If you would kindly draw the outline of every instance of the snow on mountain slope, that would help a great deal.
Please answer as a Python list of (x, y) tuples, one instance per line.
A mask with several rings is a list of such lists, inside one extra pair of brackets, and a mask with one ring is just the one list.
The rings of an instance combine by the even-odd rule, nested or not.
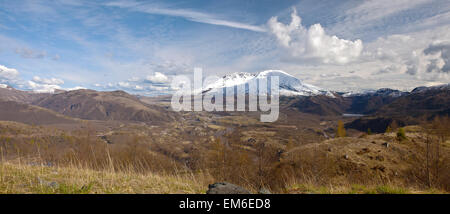
[(243, 72), (235, 72), (237, 73), (228, 74), (224, 76), (217, 81), (213, 83), (208, 85), (205, 89), (207, 90), (212, 89), (216, 89), (228, 87), (232, 87), (238, 85), (245, 84), (249, 82), (256, 77), (256, 74), (247, 73)]
[(388, 97), (386, 96), (394, 97), (398, 97), (409, 94), (407, 93), (409, 92), (405, 92), (393, 89), (387, 88), (380, 88), (382, 89), (374, 90), (375, 89), (362, 90), (355, 92), (356, 91), (350, 92), (345, 93), (341, 96), (346, 97), (365, 96), (379, 96)]
[(373, 89), (362, 89), (358, 91), (352, 91), (342, 94), (343, 97), (367, 96), (381, 96), (388, 97), (386, 96), (395, 97), (399, 97), (410, 94), (425, 92), (431, 90), (450, 90), (450, 83), (445, 84), (433, 86), (426, 87), (428, 86), (422, 86), (414, 88), (411, 92), (402, 91), (388, 88), (381, 88), (377, 90)]
[[(257, 80), (264, 80), (268, 79), (273, 76), (278, 76), (279, 78), (280, 95), (287, 96), (303, 96), (326, 95), (331, 97), (335, 97), (331, 92), (324, 90), (312, 85), (304, 83), (300, 80), (289, 74), (283, 71), (279, 70), (266, 70), (258, 74), (254, 74), (242, 72), (235, 73), (227, 75), (212, 83), (207, 85), (208, 86), (203, 89), (202, 93), (216, 91), (219, 89), (228, 88), (236, 86), (242, 86), (246, 84), (252, 83), (256, 83)], [(248, 89), (246, 89), (245, 93), (248, 93)], [(239, 90), (238, 93), (242, 93)]]
[(445, 84), (439, 85), (427, 87), (424, 86), (418, 87), (412, 90), (411, 93), (418, 93), (425, 92), (429, 90), (450, 90), (450, 83)]

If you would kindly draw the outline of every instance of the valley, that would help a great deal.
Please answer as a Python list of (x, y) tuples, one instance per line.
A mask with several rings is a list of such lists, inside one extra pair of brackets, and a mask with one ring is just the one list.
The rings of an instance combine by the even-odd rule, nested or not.
[[(155, 176), (164, 180), (165, 176), (176, 182), (172, 188), (156, 190), (157, 182), (140, 189), (130, 184), (133, 190), (119, 188), (118, 192), (181, 193), (203, 193), (209, 183), (225, 181), (240, 185), (256, 193), (263, 188), (275, 193), (332, 193), (397, 192), (450, 192), (449, 175), (450, 151), (448, 114), (450, 98), (449, 86), (445, 86), (422, 88), (409, 92), (381, 89), (370, 93), (349, 95), (317, 89), (318, 94), (280, 96), (280, 116), (275, 123), (264, 123), (259, 120), (260, 112), (175, 112), (170, 110), (170, 96), (153, 97), (135, 96), (122, 91), (105, 92), (90, 90), (63, 91), (51, 94), (36, 94), (9, 88), (0, 88), (0, 150), (3, 170), (17, 170), (27, 174), (28, 184), (19, 191), (30, 192), (36, 191), (36, 182), (43, 177), (51, 182), (67, 185), (78, 185), (75, 189), (90, 186), (86, 193), (109, 192), (101, 181), (85, 177), (81, 182), (46, 174), (33, 175), (34, 170), (49, 172), (69, 169), (98, 174), (107, 173), (101, 176)], [(8, 181), (7, 174), (2, 173), (0, 192), (6, 192), (25, 184)], [(45, 187), (45, 191), (62, 192), (59, 188)], [(433, 161), (433, 165), (423, 166), (425, 160)], [(302, 88), (285, 86), (300, 93)], [(400, 129), (407, 133), (399, 138)], [(339, 129), (345, 129), (345, 135), (340, 134)], [(38, 191), (44, 191), (41, 184)]]

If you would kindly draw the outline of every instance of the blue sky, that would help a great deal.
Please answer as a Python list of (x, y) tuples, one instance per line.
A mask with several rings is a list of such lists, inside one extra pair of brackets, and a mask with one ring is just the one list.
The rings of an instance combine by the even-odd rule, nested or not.
[(242, 0), (236, 1), (114, 1), (40, 0), (0, 0), (0, 85), (11, 85), (22, 90), (47, 91), (58, 89), (91, 88), (98, 90), (125, 90), (135, 94), (152, 95), (170, 92), (169, 81), (175, 75), (190, 75), (195, 67), (202, 67), (205, 73), (219, 75), (235, 72), (258, 72), (268, 69), (281, 69), (306, 82), (326, 89), (345, 91), (388, 87), (407, 90), (423, 85), (429, 86), (449, 82), (450, 50), (450, 1), (408, 0), (336, 1), (307, 0), (291, 1)]

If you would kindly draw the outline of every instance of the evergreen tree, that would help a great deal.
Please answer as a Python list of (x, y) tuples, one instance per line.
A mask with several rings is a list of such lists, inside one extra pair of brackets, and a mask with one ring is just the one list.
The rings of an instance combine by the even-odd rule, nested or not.
[(345, 137), (346, 135), (346, 130), (345, 130), (343, 122), (340, 119), (338, 122), (337, 134), (336, 132), (337, 135), (335, 136), (340, 137)]
[(392, 131), (391, 127), (388, 125), (386, 129), (385, 133), (391, 133)]

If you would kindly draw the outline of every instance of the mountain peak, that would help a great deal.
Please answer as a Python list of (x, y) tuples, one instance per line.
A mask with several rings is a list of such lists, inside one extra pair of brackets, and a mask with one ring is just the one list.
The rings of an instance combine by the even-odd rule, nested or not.
[(243, 78), (254, 77), (257, 75), (255, 74), (244, 72), (234, 72), (236, 73), (227, 74), (222, 77), (225, 79), (230, 79)]
[[(283, 71), (279, 70), (267, 70), (256, 74), (242, 72), (238, 72), (230, 74), (225, 75), (220, 79), (208, 85), (203, 91), (215, 91), (219, 89), (243, 85), (259, 79), (267, 79), (273, 76), (279, 76), (280, 95), (287, 96), (305, 96), (322, 95), (326, 95), (331, 97), (335, 97), (331, 92), (321, 89), (315, 86), (304, 83), (300, 80), (293, 76)], [(247, 89), (245, 93), (248, 93)]]

